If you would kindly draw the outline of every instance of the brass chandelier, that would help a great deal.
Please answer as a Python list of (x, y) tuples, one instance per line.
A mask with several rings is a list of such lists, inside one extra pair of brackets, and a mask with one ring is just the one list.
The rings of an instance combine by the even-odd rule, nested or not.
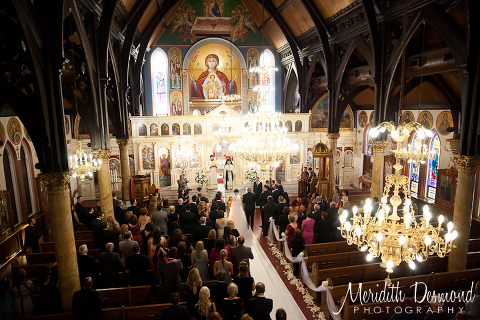
[(70, 161), (70, 168), (69, 172), (72, 178), (76, 178), (77, 177), (83, 182), (86, 176), (92, 177), (94, 172), (96, 172), (101, 169), (101, 165), (102, 163), (101, 159), (95, 159), (91, 153), (87, 154), (84, 150), (81, 145), (81, 141), (79, 139), (79, 144), (75, 152), (75, 155), (69, 157)]

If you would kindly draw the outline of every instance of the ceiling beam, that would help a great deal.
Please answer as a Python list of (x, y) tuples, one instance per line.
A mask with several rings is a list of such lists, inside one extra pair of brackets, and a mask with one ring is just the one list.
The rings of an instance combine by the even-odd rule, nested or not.
[(140, 0), (136, 2), (134, 6), (131, 10), (126, 22), (122, 30), (122, 33), (125, 33), (129, 25), (132, 21), (138, 14), (138, 12), (142, 12), (142, 16), (145, 10), (142, 10), (143, 6), (145, 2), (150, 2), (150, 0)]
[(452, 109), (460, 110), (461, 108), (460, 100), (453, 91), (440, 74), (436, 74), (438, 75), (433, 75), (431, 81), (428, 81), (431, 83), (441, 92), (448, 102), (450, 106), (451, 110)]
[(276, 10), (277, 13), (281, 13), (293, 0), (285, 0)]

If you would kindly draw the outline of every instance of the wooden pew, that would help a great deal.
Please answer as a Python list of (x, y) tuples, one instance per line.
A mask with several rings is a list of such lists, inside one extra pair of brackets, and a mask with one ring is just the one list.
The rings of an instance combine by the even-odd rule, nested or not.
[(475, 252), (480, 251), (480, 239), (469, 239), (469, 243), (468, 250), (470, 252)]
[(371, 263), (380, 262), (379, 258), (374, 259), (371, 261), (366, 261), (366, 257), (367, 253), (365, 252), (355, 251), (357, 252), (341, 253), (329, 254), (313, 256), (309, 257), (306, 261), (309, 271), (314, 262), (318, 265), (318, 269), (326, 269), (337, 268), (346, 266), (361, 265)]
[[(40, 253), (35, 253), (27, 254), (27, 260), (28, 264), (41, 264), (48, 263), (51, 255), (55, 253), (53, 252), (44, 252)], [(88, 254), (92, 256), (97, 260), (100, 252), (99, 249), (88, 249)]]
[[(52, 242), (43, 242), (45, 243), (40, 243), (41, 252), (54, 252), (54, 243)], [(75, 244), (77, 251), (80, 245), (86, 244), (88, 248), (94, 248), (94, 244), (93, 239), (89, 239), (87, 240), (75, 240)]]
[(85, 230), (87, 231), (75, 231), (74, 234), (75, 240), (93, 239), (93, 231), (89, 230)]

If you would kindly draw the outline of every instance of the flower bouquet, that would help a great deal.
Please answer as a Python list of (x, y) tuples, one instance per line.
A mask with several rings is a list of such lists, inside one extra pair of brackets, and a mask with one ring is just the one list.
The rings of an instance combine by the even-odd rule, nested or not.
[(208, 180), (208, 176), (207, 175), (203, 169), (199, 169), (201, 170), (196, 171), (195, 182), (196, 182), (201, 185), (207, 184)]

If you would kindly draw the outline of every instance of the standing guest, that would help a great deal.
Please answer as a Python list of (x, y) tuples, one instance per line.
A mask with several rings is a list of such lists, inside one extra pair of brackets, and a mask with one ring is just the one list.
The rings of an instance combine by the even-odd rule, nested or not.
[(209, 233), (212, 228), (206, 225), (206, 217), (201, 217), (200, 220), (200, 225), (196, 226), (194, 232), (196, 241), (202, 241), (206, 238), (207, 238)]
[(252, 316), (251, 318), (247, 313), (244, 313), (240, 319), (241, 320), (253, 320)]
[(278, 204), (279, 200), (278, 199), (281, 195), (276, 184), (274, 184), (272, 190), (273, 188), (272, 194), (273, 200), (274, 198), (274, 202)]
[(15, 308), (17, 316), (22, 318), (34, 316), (34, 309), (33, 292), (35, 291), (35, 287), (32, 281), (26, 279), (26, 271), (22, 268), (14, 270), (13, 280), (11, 285), (10, 290), (14, 298), (15, 304)]
[(286, 206), (290, 206), (290, 200), (287, 192), (283, 192), (282, 196), (284, 197), (285, 201), (285, 203), (288, 205)]
[(330, 236), (330, 229), (327, 212), (322, 212), (320, 221), (318, 223), (314, 228), (314, 233), (318, 233), (318, 242), (320, 243), (324, 243), (329, 242)]
[(243, 312), (244, 306), (244, 302), (242, 298), (237, 296), (238, 292), (238, 286), (234, 283), (230, 283), (227, 290), (229, 297), (224, 299), (223, 304), (223, 311), (226, 316), (226, 319), (240, 319)]
[(74, 231), (77, 231), (77, 226), (84, 225), (79, 219), (75, 211), (74, 206), (72, 206), (71, 209), (72, 218), (73, 226)]
[(250, 275), (249, 264), (245, 261), (241, 261), (238, 270), (238, 275), (232, 280), (238, 287), (238, 296), (242, 298), (244, 302), (246, 309), (252, 296), (252, 293), (255, 289), (255, 283), (254, 279)]
[[(202, 197), (201, 199), (205, 204), (204, 210), (206, 214), (206, 216), (209, 216), (211, 209), (212, 204), (210, 203), (209, 202), (207, 198), (206, 197)], [(221, 204), (220, 203), (219, 201), (217, 205)], [(220, 209), (220, 206), (219, 207)], [(224, 211), (225, 213), (225, 210)]]
[(118, 237), (118, 241), (122, 241), (126, 239), (124, 239), (124, 234), (128, 232), (129, 232), (128, 225), (126, 224), (122, 224), (120, 227), (120, 233)]
[(255, 194), (252, 193), (250, 187), (247, 187), (247, 193), (243, 195), (242, 200), (244, 211), (246, 216), (247, 222), (253, 231), (254, 222), (255, 208), (256, 198)]
[(185, 234), (188, 233), (194, 233), (195, 230), (195, 226), (197, 221), (195, 213), (191, 212), (191, 207), (188, 203), (185, 207), (186, 211), (183, 213), (179, 215), (179, 223), (182, 227), (183, 230)]
[(337, 205), (337, 207), (340, 202), (340, 193), (339, 188), (340, 187), (336, 186), (334, 188), (334, 193), (332, 201), (336, 203)]
[[(209, 217), (211, 216), (208, 213), (207, 215), (207, 210), (205, 201), (200, 200), (197, 205), (197, 209), (199, 213), (205, 212), (206, 216)], [(218, 210), (218, 203), (215, 208)], [(214, 205), (215, 204), (211, 205), (214, 206)], [(212, 209), (213, 211), (213, 206)]]
[(130, 221), (128, 225), (129, 230), (132, 234), (134, 240), (140, 245), (142, 240), (140, 234), (140, 225), (137, 221), (137, 218), (134, 214), (130, 219)]
[(201, 278), (204, 281), (208, 280), (209, 277), (208, 272), (208, 254), (206, 250), (204, 250), (204, 243), (201, 241), (197, 241), (196, 246), (195, 244), (195, 249), (196, 250), (191, 253), (191, 262), (192, 266), (198, 270)]
[(125, 268), (129, 271), (129, 284), (132, 286), (140, 286), (149, 284), (148, 277), (149, 261), (148, 257), (140, 253), (140, 247), (136, 243), (132, 248), (132, 255), (126, 258)]
[(200, 289), (199, 295), (199, 299), (198, 303), (194, 306), (195, 318), (198, 320), (207, 320), (208, 317), (211, 313), (216, 312), (216, 307), (214, 302), (210, 302), (210, 291), (208, 287), (205, 286)]
[[(305, 251), (305, 238), (303, 237), (302, 230), (300, 229), (296, 229), (294, 233), (294, 237), (289, 244), (291, 248), (293, 257), (297, 257), (304, 249)], [(300, 263), (295, 263), (293, 264), (294, 268), (294, 273), (293, 271), (294, 276), (298, 277), (299, 273), (299, 267)]]
[(273, 197), (272, 196), (268, 196), (267, 200), (268, 202), (265, 206), (261, 207), (261, 211), (263, 215), (263, 234), (264, 236), (268, 236), (268, 231), (270, 222), (269, 221), (270, 218), (273, 217), (276, 205), (273, 201)]
[(202, 192), (203, 188), (200, 186), (201, 187), (197, 187), (197, 193), (198, 191), (197, 197), (198, 199), (202, 198), (203, 194), (202, 196)]
[(75, 211), (81, 223), (88, 224), (87, 217), (87, 213), (84, 208), (83, 205), (83, 197), (81, 196), (77, 196), (77, 201), (75, 205)]
[(238, 231), (235, 227), (235, 224), (233, 220), (228, 220), (227, 222), (228, 228), (229, 226), (232, 232), (232, 235), (236, 238), (238, 238), (240, 235)]
[(121, 259), (123, 264), (125, 265), (126, 261), (126, 259), (132, 255), (133, 253), (133, 248), (134, 246), (138, 246), (138, 242), (134, 240), (131, 239), (131, 233), (130, 231), (124, 234), (124, 240), (119, 243), (119, 248), (122, 255)]
[(236, 236), (233, 236), (231, 228), (228, 225), (224, 227), (224, 233), (223, 237), (226, 244), (229, 249), (231, 249), (237, 245), (237, 241), (235, 237)]
[(112, 231), (116, 237), (118, 237), (120, 233), (120, 225), (113, 216), (108, 216), (107, 219), (108, 226), (108, 230)]
[(148, 255), (150, 264), (149, 268), (152, 269), (156, 268), (156, 267), (153, 262), (153, 258), (155, 254), (156, 250), (158, 246), (166, 247), (166, 240), (165, 238), (161, 236), (161, 232), (160, 228), (154, 228), (152, 232), (152, 236), (148, 241)]
[[(178, 199), (178, 204), (175, 208), (175, 212), (178, 216), (179, 215), (185, 212), (186, 210), (186, 209), (183, 203), (184, 203), (184, 200), (181, 198)], [(179, 219), (175, 220), (178, 221), (178, 220)]]
[(203, 240), (204, 242), (205, 250), (206, 250), (208, 254), (210, 254), (212, 249), (215, 248), (216, 240), (216, 231), (215, 229), (211, 229), (209, 232), (208, 236), (209, 237)]
[(283, 195), (284, 194), (284, 190), (282, 185), (281, 184), (281, 180), (277, 180), (275, 183), (277, 187), (277, 188), (279, 191), (280, 195)]
[(233, 266), (235, 274), (238, 270), (239, 265), (242, 261), (246, 261), (248, 265), (249, 263), (249, 259), (254, 259), (254, 256), (252, 252), (251, 248), (244, 245), (245, 239), (243, 236), (240, 236), (238, 240), (238, 246), (236, 247), (231, 248), (231, 253)]
[(226, 211), (226, 208), (225, 204), (222, 199), (222, 195), (221, 191), (219, 191), (216, 193), (215, 200), (215, 204), (216, 202), (218, 206), (218, 210), (221, 210)]
[(173, 247), (177, 247), (177, 244), (182, 241), (185, 242), (187, 250), (189, 250), (189, 252), (193, 251), (193, 247), (186, 236), (183, 235), (180, 229), (175, 229), (172, 234), (172, 235), (169, 240), (168, 245), (169, 248)]
[(101, 275), (103, 288), (114, 288), (118, 287), (119, 283), (119, 272), (124, 272), (126, 271), (121, 261), (118, 253), (113, 252), (114, 246), (112, 242), (106, 244), (105, 248), (107, 248), (105, 252), (100, 253), (98, 260), (99, 268)]
[(176, 292), (173, 292), (170, 297), (171, 306), (166, 307), (162, 309), (161, 314), (162, 319), (167, 319), (186, 320), (190, 320), (190, 314), (188, 309), (184, 306), (179, 306), (178, 304), (180, 300), (180, 294)]
[(114, 215), (115, 219), (119, 224), (123, 224), (124, 223), (126, 211), (121, 208), (123, 207), (116, 207), (114, 210)]
[(168, 230), (169, 234), (175, 230), (175, 228), (172, 228), (172, 227), (174, 223), (178, 223), (178, 214), (179, 213), (175, 212), (175, 206), (171, 205), (173, 206), (169, 206), (169, 212), (168, 217), (169, 223)]
[(149, 240), (152, 236), (152, 232), (154, 228), (154, 226), (152, 223), (148, 223), (145, 227), (145, 229), (140, 233), (141, 235), (142, 240), (141, 251), (142, 254), (148, 256), (148, 242)]
[(82, 280), (90, 276), (92, 279), (97, 279), (98, 275), (98, 271), (97, 264), (94, 257), (88, 254), (88, 248), (86, 244), (82, 244), (78, 250), (77, 261), (79, 272), (80, 279)]
[[(271, 196), (270, 190), (269, 192), (268, 189), (267, 185), (264, 185), (262, 188), (263, 191), (258, 198), (256, 202), (256, 205), (260, 208), (261, 214), (261, 219), (262, 227), (263, 227), (265, 218), (264, 220), (264, 212), (262, 209), (264, 206), (268, 204), (268, 196)], [(272, 196), (272, 200), (273, 202), (273, 198)]]
[(128, 209), (128, 211), (132, 211), (133, 214), (138, 218), (140, 215), (140, 208), (138, 207), (137, 200), (135, 199), (131, 199), (131, 205)]
[(100, 249), (100, 253), (101, 252), (105, 251), (105, 245), (110, 242), (114, 244), (115, 248), (118, 248), (118, 238), (112, 231), (108, 230), (108, 222), (102, 222), (102, 230), (98, 232), (98, 244), (97, 248)]
[(308, 168), (307, 181), (307, 194), (309, 194), (311, 190), (311, 182), (314, 177), (316, 177), (316, 174), (314, 173), (312, 168)]
[(117, 194), (114, 190), (114, 192), (112, 192), (113, 208), (116, 209), (114, 208), (121, 207), (122, 205), (122, 201), (118, 199), (117, 198)]
[[(330, 227), (331, 230), (333, 226), (333, 225), (337, 219), (338, 215), (338, 208), (336, 207), (336, 203), (332, 201), (330, 204), (329, 210), (328, 208), (326, 211), (328, 220)], [(362, 208), (363, 210), (363, 207)]]
[(344, 190), (343, 189), (342, 194), (341, 202), (348, 202), (348, 198), (349, 194), (348, 190)]
[(317, 226), (319, 222), (322, 218), (322, 211), (320, 210), (320, 206), (319, 204), (315, 204), (314, 207), (314, 212), (312, 213), (312, 217), (315, 221), (315, 223)]
[(286, 311), (282, 308), (280, 308), (276, 310), (275, 320), (287, 320), (287, 318)]
[(226, 260), (227, 256), (227, 251), (223, 248), (220, 253), (220, 260), (216, 261), (214, 264), (213, 270), (214, 276), (218, 276), (217, 275), (218, 270), (225, 270), (227, 273), (227, 277), (226, 275), (225, 281), (228, 285), (232, 280), (233, 270), (233, 265), (230, 261)]
[(176, 256), (176, 259), (180, 259), (182, 263), (183, 269), (180, 274), (181, 279), (182, 283), (186, 281), (191, 267), (192, 266), (191, 259), (191, 255), (187, 255), (186, 250), (186, 245), (184, 241), (182, 241), (177, 244), (177, 248), (178, 252)]
[(132, 211), (126, 211), (124, 219), (124, 224), (127, 225), (129, 224), (130, 220), (130, 218), (134, 215)]
[(39, 239), (43, 238), (43, 236), (37, 234), (36, 230), (34, 226), (36, 222), (35, 218), (32, 217), (28, 219), (28, 225), (25, 229), (25, 247), (29, 247), (31, 248), (33, 253), (38, 253), (39, 251)]
[(249, 306), (246, 312), (255, 320), (271, 320), (270, 314), (273, 308), (273, 300), (265, 297), (264, 295), (265, 291), (265, 286), (262, 282), (258, 282), (255, 287), (256, 291), (256, 295), (250, 301)]
[(217, 274), (217, 282), (211, 285), (210, 288), (211, 294), (211, 298), (216, 305), (219, 309), (223, 309), (223, 299), (228, 297), (228, 293), (227, 291), (228, 285), (225, 281), (225, 280), (227, 273), (225, 270), (219, 270)]
[(224, 249), (227, 251), (227, 260), (230, 261), (231, 259), (230, 249), (229, 248), (225, 246), (225, 243), (223, 238), (218, 238), (215, 243), (215, 247), (210, 251), (209, 256), (209, 266), (212, 271), (213, 271), (215, 262), (220, 260), (221, 258), (221, 250)]
[(91, 320), (97, 320), (101, 319), (101, 311), (103, 307), (103, 299), (100, 293), (94, 289), (92, 289), (93, 283), (92, 278), (88, 277), (82, 280), (82, 289), (74, 293), (72, 301), (72, 308), (73, 312), (77, 319), (82, 320), (86, 319)]
[[(394, 312), (392, 316), (391, 315), (390, 320), (417, 320), (417, 315), (413, 310), (413, 304), (411, 299), (407, 297), (406, 297), (401, 300), (400, 301), (399, 305), (401, 312)], [(410, 311), (407, 313), (408, 308)]]
[(199, 218), (199, 214), (197, 202), (198, 201), (198, 197), (195, 195), (193, 195), (192, 198), (192, 202), (190, 203), (191, 207), (191, 211), (196, 214), (197, 219)]
[[(374, 202), (371, 213), (371, 215), (373, 218), (378, 210), (379, 206), (379, 202), (378, 197), (373, 197), (373, 202)], [(363, 207), (362, 205), (361, 207)]]
[(446, 320), (450, 319), (450, 318), (447, 313), (443, 310), (444, 302), (442, 295), (438, 295), (432, 296), (430, 303), (431, 308), (433, 312), (427, 312), (424, 318), (424, 320)]
[(303, 211), (303, 210), (310, 211), (311, 209), (311, 205), (308, 199), (308, 198), (304, 197), (306, 198), (302, 198), (301, 203), (302, 201), (302, 205), (300, 206), (300, 210)]
[(147, 217), (147, 212), (148, 212), (146, 208), (141, 208), (140, 211), (140, 217), (138, 218), (138, 222), (140, 225), (140, 233), (144, 229), (147, 223), (151, 222), (151, 219), (148, 215)]
[(6, 278), (0, 280), (0, 319), (10, 319), (15, 317), (15, 302), (13, 297), (10, 291), (10, 280)]
[(278, 204), (275, 206), (273, 216), (276, 222), (277, 225), (278, 223), (278, 218), (283, 214), (284, 210), (283, 210), (286, 206), (288, 207), (282, 195), (278, 199)]
[(182, 173), (177, 181), (178, 187), (178, 191), (182, 190), (186, 183), (186, 179), (185, 179), (183, 174)]
[(198, 269), (192, 268), (188, 274), (188, 277), (185, 282), (183, 286), (183, 290), (186, 295), (186, 299), (185, 300), (187, 308), (190, 314), (194, 314), (194, 306), (198, 303), (199, 297), (199, 292), (203, 285), (203, 283), (199, 273)]
[(303, 236), (305, 239), (305, 243), (306, 245), (314, 243), (313, 242), (313, 240), (315, 220), (312, 218), (312, 214), (310, 210), (309, 212), (307, 212), (306, 218), (307, 219), (303, 220), (301, 228), (303, 232)]
[(225, 226), (227, 226), (227, 219), (224, 217), (225, 215), (224, 211), (221, 210), (217, 213), (219, 214), (219, 218), (216, 221), (216, 225), (217, 237), (219, 238), (223, 237), (224, 231)]
[(94, 243), (97, 248), (100, 248), (99, 243), (100, 245), (98, 236), (100, 231), (104, 229), (103, 224), (103, 220), (104, 216), (103, 213), (97, 213), (95, 219), (91, 220), (91, 225), (93, 232), (94, 235), (93, 236)]
[[(215, 225), (217, 219), (220, 218), (219, 213), (218, 207), (218, 203), (213, 203), (211, 207), (211, 211), (209, 213), (207, 217), (211, 219), (215, 227), (216, 223)], [(199, 205), (199, 214), (200, 213), (204, 211), (206, 213), (204, 205), (205, 205), (205, 203), (201, 201), (200, 203), (203, 205)], [(201, 208), (202, 210), (201, 212), (200, 210)]]
[(289, 223), (286, 228), (285, 230), (285, 234), (287, 238), (287, 242), (289, 245), (292, 239), (293, 239), (295, 230), (298, 228), (298, 224), (297, 223), (294, 215), (292, 214), (291, 213), (288, 217)]
[(158, 227), (162, 230), (162, 234), (168, 234), (168, 213), (161, 205), (157, 205), (157, 210), (153, 212), (152, 213), (152, 222), (154, 225), (154, 227)]
[(38, 290), (40, 296), (37, 300), (37, 313), (42, 315), (46, 314), (59, 313), (63, 310), (61, 308), (60, 293), (58, 287), (58, 278), (53, 276), (52, 275), (52, 271), (46, 266), (39, 267), (40, 268), (36, 283), (36, 287)]
[(253, 186), (254, 193), (256, 197), (257, 206), (259, 206), (258, 201), (259, 198), (262, 192), (262, 183), (263, 182), (259, 181), (259, 177), (256, 177), (256, 179), (254, 183), (254, 188)]
[(180, 293), (182, 288), (181, 283), (180, 273), (183, 268), (182, 263), (180, 259), (175, 259), (177, 252), (177, 247), (172, 247), (168, 252), (168, 256), (159, 253), (160, 260), (156, 274), (157, 279), (160, 279), (161, 284), (160, 289), (160, 296), (162, 301), (168, 301), (169, 298), (172, 292), (176, 292)]
[(289, 225), (289, 220), (288, 215), (289, 217), (290, 210), (288, 206), (285, 206), (283, 209), (283, 214), (276, 220), (276, 224), (280, 226), (279, 227), (280, 234), (284, 233), (286, 229), (287, 225)]

